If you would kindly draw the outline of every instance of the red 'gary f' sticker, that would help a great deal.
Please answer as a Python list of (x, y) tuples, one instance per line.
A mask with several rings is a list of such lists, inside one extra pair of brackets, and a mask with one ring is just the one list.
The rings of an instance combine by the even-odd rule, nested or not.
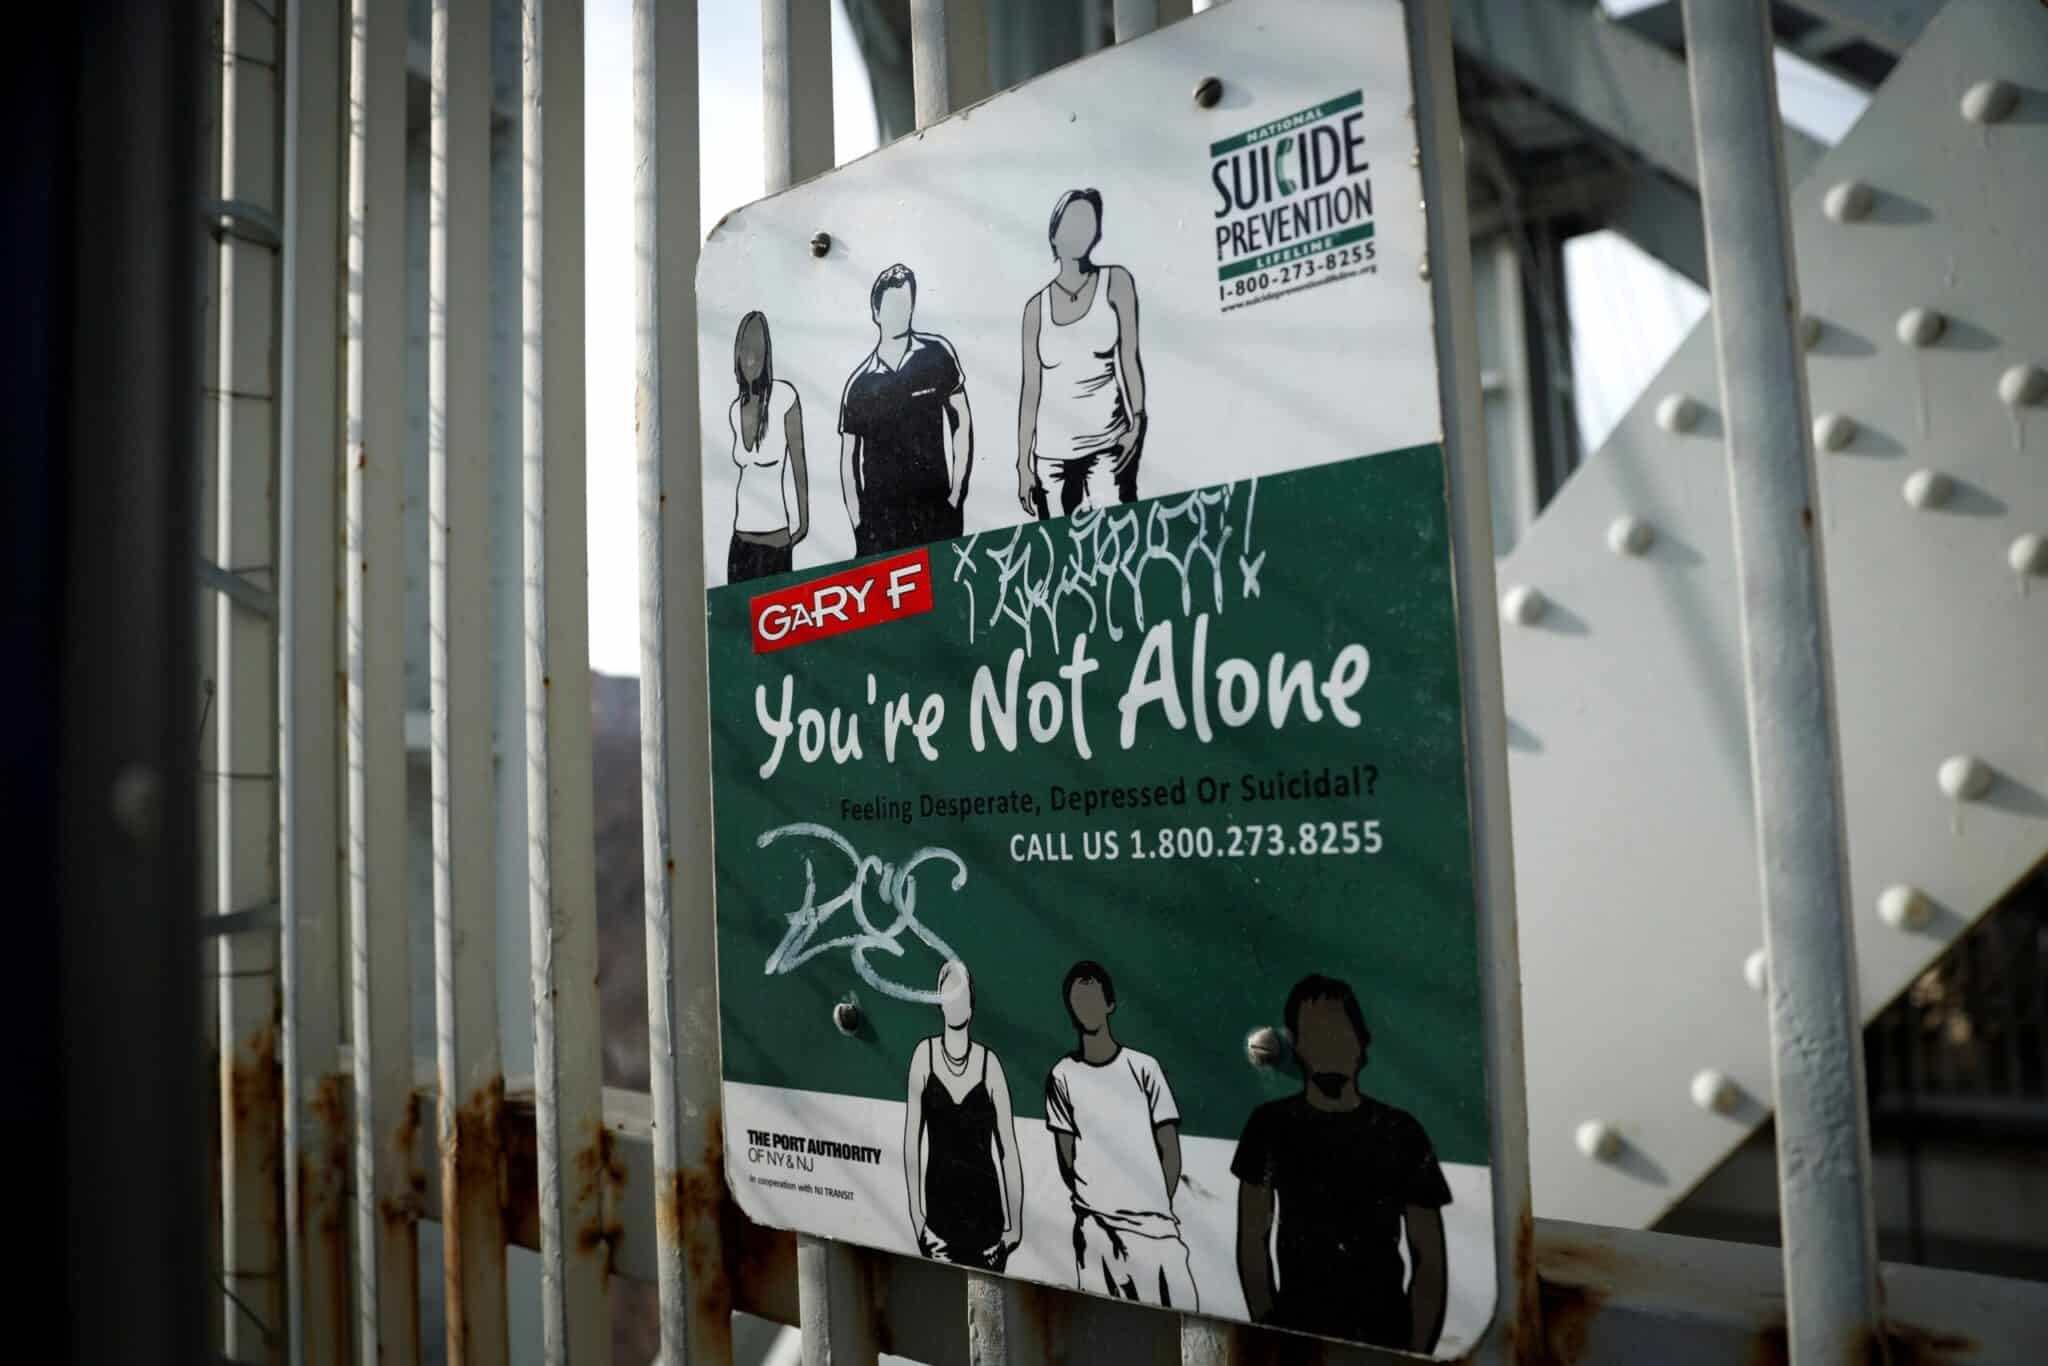
[(754, 653), (764, 654), (933, 610), (934, 600), (928, 551), (920, 549), (871, 562), (749, 600)]

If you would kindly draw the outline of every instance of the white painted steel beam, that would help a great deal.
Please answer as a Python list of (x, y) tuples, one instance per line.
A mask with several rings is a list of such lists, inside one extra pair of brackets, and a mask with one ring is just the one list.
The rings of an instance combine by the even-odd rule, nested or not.
[(542, 1320), (546, 1361), (584, 1366), (610, 1361), (611, 1333), (607, 1292), (606, 1158), (600, 1098), (602, 1071), (596, 940), (585, 494), (583, 13), (580, 0), (525, 0), (522, 10), (523, 260), (523, 466), (529, 915), (539, 1154)]
[[(1830, 643), (1823, 612), (1824, 538), (1811, 515), (1817, 498), (1804, 370), (1797, 338), (1798, 303), (1767, 0), (1683, 0), (1689, 76), (1695, 115), (1729, 486), (1764, 938), (1771, 969), (1768, 980), (1789, 1344), (1794, 1364), (1853, 1360), (1878, 1335), (1880, 1314), (1863, 1057), (1830, 667)], [(1693, 1083), (1693, 1096), (1720, 1105), (1712, 1079)]]
[[(1596, 4), (1571, 4), (1561, 0), (1461, 0), (1452, 6), (1454, 38), (1459, 52), (1475, 62), (1534, 89), (1538, 94), (1686, 185), (1696, 185), (1697, 167), (1684, 61), (1631, 30), (1607, 19)], [(1787, 172), (1796, 183), (1823, 149), (1812, 139), (1789, 128), (1783, 131)]]
[(1894, 55), (1902, 54), (1913, 44), (1944, 5), (1945, 0), (1792, 0), (1793, 7), (1834, 28), (1861, 38)]
[[(220, 936), (216, 945), (223, 1187), (223, 1351), (239, 1361), (283, 1361), (287, 1335), (281, 1169), (283, 1153), (277, 936), (262, 928)], [(218, 236), (218, 368), (212, 416), (216, 426), (216, 509), (211, 556), (227, 572), (267, 593), (274, 588), (278, 405), (276, 400), (279, 258), (276, 248), (227, 232)], [(253, 776), (215, 781), (215, 913), (223, 916), (279, 896), (277, 791), (270, 780), (278, 757), (275, 623), (225, 592), (213, 598), (215, 667), (214, 770)], [(280, 200), (281, 105), (276, 63), (279, 37), (274, 17), (244, 0), (221, 0), (221, 197), (273, 213)]]
[(414, 1184), (421, 1113), (411, 1092), (412, 1030), (405, 783), (403, 502), (405, 489), (406, 221), (406, 36), (404, 10), (384, 0), (353, 0), (350, 9), (346, 359), (346, 701), (350, 987), (352, 1007), (358, 1352), (365, 1366), (405, 1366), (419, 1359), (417, 1219), (426, 1211)]
[(428, 291), (429, 629), (436, 1036), (440, 1083), (437, 1127), (441, 1176), (447, 1354), (451, 1366), (491, 1366), (508, 1361), (505, 1243), (500, 1186), (504, 1092), (498, 1043), (491, 656), (489, 647), (491, 435), (489, 405), (490, 268), (491, 12), (488, 0), (434, 0), (431, 17), (430, 177)]
[[(2048, 220), (2048, 181), (2027, 172), (2048, 156), (2048, 134), (2028, 92), (1999, 121), (1975, 122), (1963, 112), (1965, 93), (1995, 76), (2026, 92), (2048, 88), (2048, 8), (1955, 0), (1899, 64), (1860, 121), (1790, 196), (1810, 405), (1838, 446), (1817, 452), (1815, 520), (1827, 547), (1826, 595), (1856, 951), (1855, 993), (1867, 1022), (2048, 853), (2048, 773), (2040, 743), (2040, 678), (2048, 675), (2048, 593), (2015, 547), (2048, 530), (2048, 491), (2037, 453), (2048, 437), (2048, 392), (2027, 397), (2029, 367), (2048, 368), (2048, 318), (2022, 284), (2048, 276), (2048, 239), (2010, 226)], [(1710, 331), (1691, 336), (1502, 566), (1502, 586), (1535, 590), (1549, 607), (1505, 631), (1536, 1199), (1545, 1215), (1637, 1227), (1655, 1221), (1770, 1116), (1771, 1054), (1766, 1002), (1745, 982), (1745, 964), (1760, 947), (1754, 825), (1728, 485), (1719, 454), (1726, 427)], [(1917, 307), (1944, 320), (1932, 339), (1901, 323)], [(1921, 470), (1945, 479), (1946, 500), (1919, 494)], [(1621, 523), (1648, 537), (1631, 550)]]
[(290, 1358), (295, 1366), (338, 1366), (349, 1358), (353, 1334), (348, 1310), (347, 1135), (343, 1106), (341, 961), (344, 858), (341, 763), (343, 701), (338, 640), (342, 468), (343, 114), (344, 8), (335, 0), (294, 0), (285, 12), (284, 278), (282, 311), (279, 635), (278, 639), (281, 903), (283, 959), (285, 1172)]

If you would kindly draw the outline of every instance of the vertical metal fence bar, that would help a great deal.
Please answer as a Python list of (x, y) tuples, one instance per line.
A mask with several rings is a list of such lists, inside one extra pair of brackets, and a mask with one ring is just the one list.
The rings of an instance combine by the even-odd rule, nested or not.
[(1114, 0), (1113, 19), (1115, 40), (1120, 43), (1153, 31), (1160, 25), (1160, 0)]
[(1803, 364), (1794, 331), (1799, 316), (1768, 7), (1762, 0), (1683, 0), (1731, 495), (1767, 954), (1789, 1342), (1795, 1364), (1873, 1359), (1882, 1350), (1862, 1047), (1823, 591), (1824, 576)]
[(419, 1359), (417, 1196), (412, 1179), (418, 1116), (414, 1095), (405, 791), (403, 518), (405, 439), (407, 37), (404, 8), (384, 0), (352, 0), (350, 18), (346, 372), (346, 625), (349, 925), (355, 1160), (358, 1351), (365, 1366), (405, 1366)]
[(85, 2), (10, 12), (6, 202), (9, 445), (0, 482), (8, 560), (0, 591), (17, 656), (4, 697), (10, 727), (0, 758), (15, 858), (9, 944), (18, 973), (4, 1016), (9, 1155), (18, 1176), (8, 1210), (24, 1246), (8, 1263), (15, 1360), (184, 1363), (201, 1361), (203, 1286), (201, 1211), (200, 906), (195, 894), (197, 733), (194, 449), (205, 419), (200, 383), (199, 106), (207, 28), (201, 6)]
[[(221, 0), (221, 212), (215, 220), (219, 259), (218, 375), (213, 416), (217, 430), (216, 520), (211, 555), (220, 567), (262, 587), (274, 587), (278, 243), (253, 229), (256, 213), (275, 215), (280, 203), (276, 20), (243, 0)], [(217, 938), (223, 1198), (223, 1351), (238, 1362), (281, 1360), (286, 1346), (280, 1172), (282, 1149), (279, 1061), (278, 941), (272, 928), (261, 926)], [(216, 592), (214, 729), (216, 880), (214, 909), (219, 915), (274, 904), (278, 897), (274, 619)]]
[(504, 1092), (497, 1035), (491, 656), (489, 647), (491, 446), (488, 371), (490, 289), (489, 190), (492, 98), (491, 17), (488, 0), (434, 0), (431, 17), (428, 379), (430, 680), (436, 1026), (447, 1352), (451, 1366), (491, 1366), (508, 1361), (505, 1234), (500, 1194)]
[(708, 750), (702, 686), (705, 668), (695, 292), (700, 224), (697, 0), (634, 0), (636, 429), (639, 484), (643, 858), (662, 1366), (730, 1366), (732, 1293), (723, 1264), (723, 1175), (708, 803)]
[(340, 919), (344, 852), (340, 795), (342, 694), (337, 636), (339, 500), (342, 473), (341, 382), (343, 18), (338, 0), (293, 0), (286, 11), (284, 224), (278, 631), (281, 905), (284, 1012), (284, 1097), (289, 1353), (294, 1366), (339, 1366), (349, 1355), (346, 1080), (341, 1072)]
[[(218, 971), (218, 947), (204, 944), (205, 1006), (201, 1011), (209, 1105), (206, 1110), (207, 1176), (204, 1258), (208, 1305), (205, 1320), (210, 1351), (224, 1357), (226, 1297), (214, 1275), (225, 1263), (221, 1019), (215, 982)], [(214, 913), (220, 885), (216, 747), (217, 610), (212, 591), (193, 594), (194, 654), (202, 701), (197, 720), (198, 761), (193, 806), (197, 814), (196, 903), (206, 915)], [(220, 423), (213, 416), (220, 388), (221, 252), (210, 244), (201, 254), (200, 283), (201, 308), (199, 358), (202, 403), (198, 415), (194, 552), (213, 558), (217, 539)], [(223, 95), (227, 67), (219, 6), (193, 5), (192, 14), (205, 15), (199, 126), (200, 203), (210, 205), (221, 200), (221, 162), (224, 150)]]
[(913, 90), (916, 125), (921, 128), (989, 95), (987, 0), (910, 0)]
[[(960, 106), (986, 95), (989, 81), (985, 0), (911, 0), (912, 56), (915, 120), (919, 129), (933, 124)], [(1019, 1288), (999, 1279), (969, 1272), (965, 1279), (969, 1357), (974, 1366), (998, 1366), (1008, 1360), (1011, 1324), (1025, 1322)], [(814, 1366), (808, 1355), (810, 1336), (806, 1327), (806, 1366)], [(800, 1274), (805, 1248), (800, 1244)]]
[(1426, 218), (1426, 269), (1431, 288), (1451, 527), (1464, 552), (1455, 567), (1462, 705), (1465, 717), (1475, 894), (1484, 913), (1481, 923), (1482, 1016), (1488, 1044), (1489, 1139), (1499, 1297), (1494, 1328), (1474, 1355), (1481, 1360), (1520, 1360), (1541, 1328), (1533, 1243), (1518, 939), (1498, 616), (1486, 606), (1496, 601), (1491, 508), (1476, 345), (1477, 328), (1449, 0), (1404, 0)]
[[(833, 166), (829, 6), (813, 0), (762, 0), (764, 137), (764, 191), (773, 195), (795, 182)], [(798, 1236), (798, 1287), (802, 1358), (805, 1366), (874, 1361), (877, 1352), (870, 1313), (864, 1303), (858, 1256), (852, 1249), (806, 1235)]]
[(829, 169), (835, 164), (832, 88), (831, 0), (761, 0), (766, 191), (770, 194)]
[(609, 1362), (607, 1189), (611, 1164), (602, 1115), (602, 1064), (596, 953), (591, 713), (586, 594), (582, 14), (581, 0), (526, 0), (523, 12), (523, 430), (529, 899), (537, 1109), (544, 1357), (549, 1362), (589, 1366)]

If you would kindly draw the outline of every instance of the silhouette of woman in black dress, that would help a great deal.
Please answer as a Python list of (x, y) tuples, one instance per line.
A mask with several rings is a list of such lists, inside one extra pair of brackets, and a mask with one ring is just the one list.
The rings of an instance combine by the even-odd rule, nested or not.
[(941, 968), (937, 984), (944, 1027), (941, 1033), (921, 1041), (914, 1050), (908, 1076), (904, 1163), (912, 1229), (921, 1254), (934, 1259), (983, 1270), (1001, 1270), (1021, 1239), (1023, 1187), (1010, 1095), (1002, 1065), (989, 1049), (968, 1036), (973, 1006), (972, 984), (964, 964), (951, 960)]

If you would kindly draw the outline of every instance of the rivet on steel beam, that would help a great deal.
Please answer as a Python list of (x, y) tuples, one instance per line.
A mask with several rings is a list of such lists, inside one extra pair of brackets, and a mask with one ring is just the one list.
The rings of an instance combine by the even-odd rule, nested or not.
[(1998, 385), (1998, 394), (2001, 401), (2011, 407), (2035, 404), (2048, 397), (2048, 372), (2038, 366), (2023, 364), (2010, 367), (2001, 374)]
[(1860, 181), (1848, 180), (1830, 186), (1824, 197), (1823, 206), (1826, 216), (1834, 222), (1843, 223), (1861, 220), (1869, 214), (1874, 204), (1874, 193), (1868, 185)]
[(1903, 495), (1906, 502), (1913, 507), (1924, 510), (1944, 506), (1953, 493), (1953, 480), (1945, 474), (1931, 469), (1919, 469), (1908, 476), (1903, 485)]
[(1743, 967), (1743, 978), (1752, 991), (1762, 992), (1767, 988), (1769, 963), (1767, 950), (1760, 948), (1752, 951), (1745, 960)]
[(1588, 1120), (1577, 1126), (1574, 1137), (1576, 1146), (1582, 1155), (1589, 1159), (1599, 1161), (1610, 1161), (1620, 1153), (1622, 1139), (1619, 1134), (1611, 1125), (1599, 1120)]
[(1741, 1097), (1741, 1091), (1732, 1080), (1719, 1070), (1708, 1067), (1696, 1073), (1690, 1085), (1691, 1099), (1700, 1109), (1725, 1115), (1735, 1109)]
[(1816, 447), (1829, 451), (1838, 451), (1846, 447), (1854, 440), (1857, 430), (1855, 421), (1842, 413), (1822, 413), (1814, 422), (1813, 437)]
[(810, 248), (814, 257), (823, 258), (829, 253), (832, 245), (832, 239), (828, 233), (821, 231), (815, 234), (810, 240)]
[(1899, 884), (1885, 888), (1879, 896), (1877, 906), (1879, 917), (1887, 926), (1902, 930), (1921, 930), (1931, 921), (1933, 914), (1932, 904), (1921, 890), (1909, 885)]
[(1896, 334), (1901, 343), (1916, 347), (1930, 346), (1944, 334), (1947, 320), (1938, 310), (1915, 306), (1900, 314), (1895, 327)]
[(1797, 339), (1802, 350), (1811, 350), (1819, 339), (1823, 329), (1819, 319), (1810, 315), (1802, 315), (1797, 324)]
[(1286, 1040), (1280, 1031), (1270, 1026), (1261, 1026), (1249, 1032), (1245, 1041), (1246, 1056), (1252, 1065), (1263, 1068), (1277, 1068), (1284, 1061), (1287, 1050)]
[(1671, 394), (1661, 399), (1656, 408), (1655, 419), (1659, 427), (1668, 432), (1681, 433), (1691, 430), (1698, 422), (1702, 414), (1701, 405), (1692, 397), (1682, 394)]
[(1501, 610), (1503, 618), (1512, 624), (1527, 626), (1532, 625), (1541, 619), (1548, 607), (1547, 600), (1540, 590), (1528, 585), (1513, 585), (1502, 595)]
[(2048, 540), (2039, 533), (2028, 532), (2017, 536), (2009, 547), (2008, 560), (2011, 568), (2017, 575), (2048, 576)]
[(857, 1033), (861, 1027), (863, 1020), (862, 1012), (857, 1003), (851, 1000), (842, 1000), (834, 1005), (832, 1014), (834, 1024), (840, 1033), (851, 1036)]
[(1655, 530), (1648, 522), (1634, 516), (1624, 515), (1615, 518), (1610, 524), (1607, 534), (1607, 544), (1614, 554), (1624, 556), (1639, 556), (1645, 553), (1655, 541)]
[(1945, 759), (1938, 769), (1938, 783), (1945, 795), (1956, 801), (1975, 800), (1989, 790), (1992, 782), (1992, 773), (1988, 766), (1974, 756), (1958, 754)]
[(1989, 79), (1972, 84), (1963, 96), (1960, 105), (1963, 117), (1973, 123), (1984, 125), (2001, 121), (2013, 111), (2018, 101), (2018, 92), (2014, 86), (2001, 79)]
[(1219, 77), (1208, 76), (1201, 79), (1194, 89), (1193, 96), (1195, 103), (1202, 108), (1213, 108), (1219, 103), (1223, 93), (1223, 84)]

